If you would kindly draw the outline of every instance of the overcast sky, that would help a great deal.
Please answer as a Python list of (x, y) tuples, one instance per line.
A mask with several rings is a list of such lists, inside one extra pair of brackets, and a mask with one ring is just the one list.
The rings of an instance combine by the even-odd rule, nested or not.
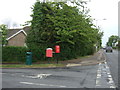
[[(90, 0), (90, 2), (88, 2), (87, 6), (90, 10), (90, 13), (89, 13), (92, 17), (93, 18), (95, 19), (94, 22), (97, 26), (100, 26), (102, 32), (103, 30), (104, 34), (103, 39), (102, 38), (103, 44), (101, 45), (105, 46), (106, 42), (108, 41), (108, 37), (110, 37), (112, 35), (118, 35), (118, 1), (120, 1), (120, 0)], [(1, 10), (0, 17), (0, 24), (6, 23), (9, 22), (20, 25), (20, 24), (24, 24), (24, 22), (31, 20), (30, 14), (31, 16), (32, 12), (32, 9), (29, 7), (32, 7), (36, 1), (37, 0), (1, 0), (0, 3), (0, 12)], [(104, 20), (105, 19), (107, 20)]]

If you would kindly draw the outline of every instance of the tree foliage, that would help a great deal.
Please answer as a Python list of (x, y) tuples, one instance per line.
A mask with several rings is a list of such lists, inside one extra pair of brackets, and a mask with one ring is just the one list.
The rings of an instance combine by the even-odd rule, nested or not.
[(1, 39), (2, 37), (2, 46), (7, 44), (6, 38), (7, 36), (6, 37), (8, 29), (6, 25), (2, 24), (1, 26), (0, 24), (0, 32), (2, 35)]
[[(74, 7), (70, 6), (63, 2), (50, 2), (44, 3), (37, 1), (33, 7), (33, 14), (30, 16), (32, 16), (31, 27), (30, 33), (28, 34), (27, 39), (26, 41), (28, 46), (32, 51), (37, 53), (38, 52), (41, 54), (39, 55), (34, 57), (37, 57), (39, 59), (45, 59), (45, 49), (49, 47), (55, 48), (53, 47), (56, 45), (60, 45), (61, 47), (61, 52), (59, 55), (59, 59), (68, 59), (75, 58), (79, 56), (82, 56), (94, 53), (94, 46), (97, 42), (98, 43), (101, 45), (101, 38), (103, 34), (102, 32), (101, 32), (97, 29), (92, 26), (94, 26), (90, 17), (90, 16), (85, 13), (82, 13), (84, 10), (81, 10), (76, 7)], [(82, 7), (80, 8), (82, 9)]]
[(114, 47), (116, 42), (118, 42), (119, 38), (119, 36), (113, 35), (109, 37), (107, 44), (107, 46), (111, 46)]

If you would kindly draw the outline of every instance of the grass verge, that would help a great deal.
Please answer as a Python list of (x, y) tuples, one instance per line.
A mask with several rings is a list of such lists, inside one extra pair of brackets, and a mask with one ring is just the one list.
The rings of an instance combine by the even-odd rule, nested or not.
[(57, 67), (64, 67), (66, 65), (62, 64), (34, 64), (30, 65), (20, 64), (2, 64), (1, 63), (0, 68), (44, 68)]

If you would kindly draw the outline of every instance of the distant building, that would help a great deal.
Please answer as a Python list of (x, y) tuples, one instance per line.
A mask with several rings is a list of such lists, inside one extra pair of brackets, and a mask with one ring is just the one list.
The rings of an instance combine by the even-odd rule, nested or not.
[(8, 42), (7, 46), (26, 46), (25, 39), (26, 41), (26, 37), (30, 29), (30, 27), (28, 26), (23, 28), (17, 29), (9, 29), (7, 35), (7, 39), (6, 39)]

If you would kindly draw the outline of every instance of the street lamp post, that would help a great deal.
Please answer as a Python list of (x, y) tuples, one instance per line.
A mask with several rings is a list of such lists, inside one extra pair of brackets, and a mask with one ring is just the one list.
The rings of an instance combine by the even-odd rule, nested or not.
[[(103, 19), (94, 19), (96, 22), (96, 28), (100, 28), (99, 27), (97, 22), (101, 20), (108, 20), (105, 18)], [(99, 48), (98, 45), (99, 44), (97, 40), (96, 46), (94, 47), (96, 47), (96, 51), (98, 51)]]

